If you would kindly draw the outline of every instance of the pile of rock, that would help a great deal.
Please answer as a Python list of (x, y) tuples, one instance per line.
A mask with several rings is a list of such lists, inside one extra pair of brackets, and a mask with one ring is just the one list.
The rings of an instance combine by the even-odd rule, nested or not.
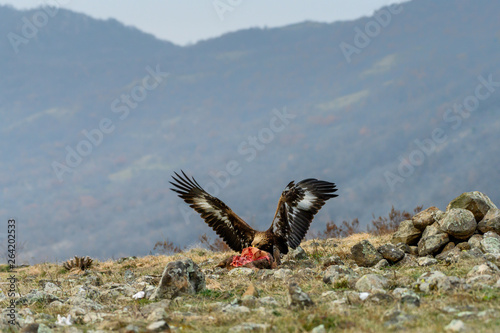
[[(445, 259), (464, 250), (476, 250), (500, 260), (500, 211), (487, 196), (479, 192), (468, 192), (461, 195), (450, 202), (444, 212), (435, 207), (431, 207), (417, 214), (410, 220), (403, 220), (391, 239), (391, 243), (375, 248), (367, 240), (357, 244), (351, 249), (353, 257), (358, 265), (368, 267), (376, 265), (393, 264), (405, 258), (405, 253), (413, 256), (441, 259)], [(387, 262), (380, 262), (384, 258)]]

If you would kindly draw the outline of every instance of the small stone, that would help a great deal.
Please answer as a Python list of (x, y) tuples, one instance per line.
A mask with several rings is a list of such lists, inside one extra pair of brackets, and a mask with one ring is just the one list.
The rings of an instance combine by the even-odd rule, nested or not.
[(242, 267), (238, 267), (229, 271), (228, 275), (231, 276), (242, 276), (247, 277), (255, 274), (254, 270), (250, 269), (252, 268)]
[(162, 320), (160, 321), (154, 322), (147, 326), (147, 329), (151, 331), (166, 331), (164, 330), (170, 331), (170, 328), (166, 321)]
[(159, 307), (157, 308), (156, 308), (148, 315), (147, 320), (151, 322), (158, 322), (166, 319), (167, 318), (167, 314), (163, 307)]
[(493, 231), (487, 231), (487, 232), (483, 234), (483, 238), (490, 237), (496, 238), (496, 239), (500, 240), (500, 235), (497, 233)]
[(288, 258), (290, 259), (299, 260), (307, 259), (308, 258), (307, 254), (303, 249), (303, 248), (299, 246), (295, 249), (291, 249), (288, 254)]
[(293, 282), (289, 284), (288, 305), (291, 306), (296, 306), (302, 308), (303, 308), (314, 305), (314, 304), (310, 297), (307, 293), (303, 292), (301, 288), (299, 287), (297, 283)]
[(405, 257), (397, 263), (396, 262), (396, 266), (401, 267), (417, 267), (418, 265), (417, 261), (415, 256), (410, 254), (405, 254)]
[(240, 315), (242, 314), (246, 314), (250, 313), (250, 309), (249, 308), (245, 306), (241, 306), (236, 304), (228, 304), (222, 308), (222, 312), (230, 314), (236, 314)]
[(455, 246), (455, 243), (453, 242), (449, 242), (449, 243), (445, 245), (445, 246), (442, 250), (441, 252), (443, 252), (441, 253), (445, 252), (452, 250)]
[(312, 329), (311, 332), (312, 333), (325, 333), (327, 332), (323, 324), (318, 326), (317, 326)]
[(351, 249), (351, 253), (354, 259), (359, 266), (369, 267), (373, 266), (379, 262), (383, 257), (368, 240), (364, 240), (354, 245)]
[(399, 226), (397, 231), (392, 235), (391, 243), (396, 244), (401, 242), (410, 245), (415, 245), (420, 237), (422, 233), (422, 231), (414, 227), (412, 220), (406, 220), (401, 222)]
[(158, 287), (153, 293), (151, 297), (152, 300), (156, 300), (164, 298), (172, 299), (179, 295), (184, 293), (191, 294), (195, 294), (206, 288), (205, 287), (205, 277), (197, 265), (189, 258), (179, 260), (168, 263), (164, 270)]
[(450, 208), (446, 213), (442, 220), (439, 221), (439, 225), (442, 231), (456, 238), (461, 240), (465, 240), (469, 238), (473, 234), (477, 227), (477, 223), (473, 213), (469, 210), (458, 208)]
[(474, 234), (476, 235), (473, 235), (469, 238), (468, 243), (469, 244), (471, 248), (480, 248), (480, 243), (483, 238), (483, 236), (478, 234)]
[(376, 269), (381, 269), (387, 267), (391, 266), (390, 265), (389, 262), (385, 259), (383, 259), (379, 261), (374, 267)]
[(274, 297), (268, 296), (257, 299), (259, 303), (260, 304), (264, 306), (270, 306), (275, 307), (279, 306), (279, 304)]
[(425, 210), (418, 213), (412, 217), (412, 220), (414, 227), (418, 229), (424, 231), (427, 226), (431, 225), (435, 222), (437, 221), (436, 218), (436, 213), (440, 210), (436, 207), (430, 207)]
[(500, 209), (496, 208), (491, 208), (486, 214), (482, 220), (478, 223), (478, 229), (483, 233), (490, 231), (497, 232), (495, 233), (500, 234)]
[(322, 262), (324, 267), (327, 267), (333, 265), (344, 265), (344, 263), (338, 255), (334, 255), (327, 258), (322, 258)]
[(465, 323), (464, 325), (463, 321), (454, 319), (444, 328), (446, 330), (444, 331), (453, 332), (462, 332), (466, 330)]
[(393, 263), (397, 262), (403, 258), (405, 253), (405, 252), (400, 249), (396, 246), (390, 243), (377, 247), (377, 251), (382, 255), (382, 257), (391, 263)]
[(473, 213), (476, 221), (480, 222), (491, 208), (497, 208), (493, 203), (489, 197), (482, 193), (477, 191), (464, 193), (459, 196), (450, 202), (446, 209), (447, 213), (450, 209), (456, 208), (465, 209)]
[(269, 324), (251, 323), (242, 323), (242, 324), (231, 327), (230, 332), (267, 332), (270, 326)]
[(500, 269), (494, 264), (493, 263), (489, 263), (487, 264), (483, 264), (474, 266), (469, 272), (468, 271), (467, 277), (474, 277), (480, 275), (494, 275), (500, 273)]
[(44, 287), (44, 291), (47, 293), (52, 294), (54, 294), (61, 291), (61, 288), (56, 285), (55, 284), (51, 282), (47, 282)]
[(23, 327), (20, 331), (22, 333), (36, 333), (38, 332), (39, 324), (37, 323), (32, 323)]
[(348, 266), (338, 265), (334, 265), (330, 266), (324, 271), (323, 276), (323, 282), (327, 284), (333, 284), (337, 281), (345, 277), (350, 278), (354, 277), (355, 275), (354, 271), (350, 268)]
[[(428, 255), (434, 254), (439, 252), (449, 241), (448, 234), (444, 233), (439, 233), (426, 237), (422, 237), (418, 244), (418, 255), (422, 257)], [(432, 226), (428, 227), (429, 228)]]
[(388, 285), (388, 280), (384, 277), (380, 275), (374, 274), (368, 274), (363, 276), (357, 281), (355, 286), (356, 290), (363, 292), (368, 292), (385, 289)]
[(405, 253), (408, 253), (409, 254), (411, 250), (409, 245), (400, 242), (396, 244), (396, 247), (401, 250)]
[(484, 253), (499, 254), (500, 254), (500, 240), (494, 237), (485, 237), (481, 240), (480, 244), (480, 248)]
[(471, 244), (470, 246), (469, 242), (461, 242), (456, 245), (456, 249), (457, 247), (460, 251), (469, 250), (471, 249)]
[(273, 273), (274, 278), (281, 279), (286, 279), (293, 275), (293, 273), (291, 269), (283, 268), (281, 268), (277, 270)]
[(438, 263), (438, 260), (434, 259), (435, 258), (422, 257), (420, 258), (418, 258), (417, 261), (419, 265), (420, 266), (424, 266), (422, 267), (434, 265)]

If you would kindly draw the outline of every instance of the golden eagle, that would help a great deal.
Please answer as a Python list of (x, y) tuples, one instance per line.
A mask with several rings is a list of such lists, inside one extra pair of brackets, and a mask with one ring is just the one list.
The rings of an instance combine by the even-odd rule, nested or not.
[(314, 216), (328, 199), (338, 196), (332, 193), (337, 191), (334, 183), (309, 178), (296, 183), (290, 182), (282, 193), (278, 203), (277, 209), (270, 228), (266, 231), (257, 231), (252, 228), (223, 202), (217, 198), (209, 194), (198, 184), (194, 178), (190, 178), (182, 171), (182, 176), (175, 172), (174, 182), (169, 182), (176, 188), (171, 188), (181, 198), (200, 214), (205, 221), (227, 244), (234, 251), (240, 252), (245, 248), (252, 246), (274, 254), (277, 248), (282, 255), (288, 253), (288, 247), (295, 249), (306, 235)]

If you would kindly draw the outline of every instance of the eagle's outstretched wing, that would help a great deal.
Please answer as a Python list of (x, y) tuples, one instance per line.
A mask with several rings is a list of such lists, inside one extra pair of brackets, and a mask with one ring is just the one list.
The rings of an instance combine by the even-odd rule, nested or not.
[(223, 202), (217, 198), (212, 196), (203, 190), (203, 188), (198, 184), (194, 178), (190, 178), (182, 171), (182, 176), (176, 173), (177, 177), (171, 176), (176, 182), (169, 182), (175, 187), (170, 190), (177, 192), (179, 196), (195, 210), (198, 212), (205, 221), (226, 243), (232, 249), (239, 252), (244, 248), (249, 247), (253, 239), (255, 232), (246, 222), (237, 215)]
[(273, 222), (270, 229), (277, 238), (279, 249), (281, 253), (288, 253), (288, 247), (294, 249), (299, 245), (306, 234), (312, 221), (314, 216), (325, 203), (328, 199), (338, 196), (332, 193), (337, 191), (334, 183), (313, 179), (305, 179), (296, 184), (292, 181), (287, 185), (280, 198)]

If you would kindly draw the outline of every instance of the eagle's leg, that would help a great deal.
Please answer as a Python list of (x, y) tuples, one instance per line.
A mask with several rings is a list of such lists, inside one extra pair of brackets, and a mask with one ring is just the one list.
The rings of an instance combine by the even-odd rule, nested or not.
[(281, 254), (278, 248), (279, 247), (273, 246), (273, 253), (274, 259), (276, 263), (277, 266), (281, 265)]

